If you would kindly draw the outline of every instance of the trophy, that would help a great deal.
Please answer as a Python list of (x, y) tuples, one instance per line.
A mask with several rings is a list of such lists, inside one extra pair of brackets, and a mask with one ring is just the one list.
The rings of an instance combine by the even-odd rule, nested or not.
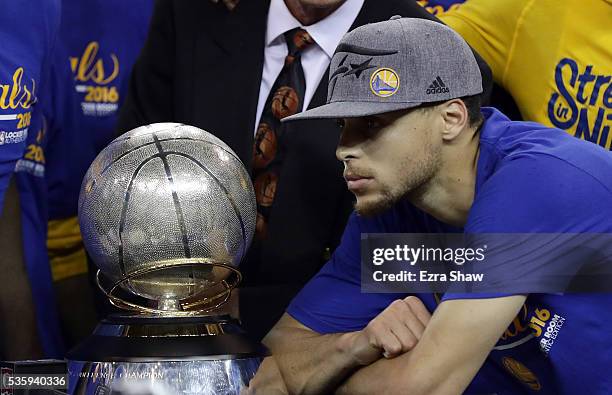
[(248, 340), (237, 321), (218, 312), (242, 278), (238, 266), (250, 245), (256, 222), (256, 203), (249, 175), (235, 153), (223, 142), (209, 133), (195, 127), (173, 123), (158, 123), (137, 128), (115, 139), (95, 159), (84, 178), (79, 199), (79, 221), (85, 247), (98, 269), (95, 280), (113, 305), (121, 309), (122, 313), (111, 315), (99, 323), (93, 334), (68, 353), (69, 394), (172, 394), (238, 394), (254, 375), (266, 351), (261, 345)]

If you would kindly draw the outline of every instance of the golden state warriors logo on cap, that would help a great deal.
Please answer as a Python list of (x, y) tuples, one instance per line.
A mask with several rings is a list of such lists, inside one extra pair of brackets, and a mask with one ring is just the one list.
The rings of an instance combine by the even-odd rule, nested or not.
[(398, 91), (400, 83), (399, 77), (397, 73), (393, 70), (389, 68), (380, 68), (374, 71), (370, 79), (370, 88), (374, 94), (380, 97), (389, 97), (393, 95)]

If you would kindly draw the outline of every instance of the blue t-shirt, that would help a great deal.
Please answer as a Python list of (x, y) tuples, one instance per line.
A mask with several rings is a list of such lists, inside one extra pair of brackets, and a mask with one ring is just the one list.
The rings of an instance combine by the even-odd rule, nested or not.
[(146, 38), (154, 0), (63, 0), (61, 28), (52, 64), (54, 79), (52, 89), (54, 103), (45, 111), (51, 136), (46, 154), (47, 160), (47, 178), (49, 194), (49, 219), (62, 219), (77, 216), (77, 205), (82, 179), (89, 166), (101, 150), (114, 139), (118, 110), (125, 97), (132, 67)]
[(47, 221), (45, 171), (45, 152), (46, 136), (42, 114), (42, 107), (49, 97), (46, 93), (49, 86), (50, 61), (60, 22), (60, 0), (33, 0), (7, 2), (0, 13), (0, 42), (2, 46), (0, 53), (0, 211), (3, 205), (4, 195), (11, 176), (15, 177), (19, 196), (24, 258), (35, 304), (39, 334), (46, 357), (62, 357), (64, 352), (46, 248), (46, 225)]
[(16, 163), (24, 153), (34, 110), (40, 107), (39, 99), (42, 76), (46, 72), (59, 23), (59, 0), (33, 0), (27, 1), (8, 2), (2, 6), (0, 14), (0, 41), (1, 45), (0, 56), (0, 213), (3, 206), (4, 197), (11, 175), (14, 171)]
[[(576, 139), (559, 130), (528, 122), (512, 122), (494, 108), (483, 108), (485, 121), (480, 134), (480, 156), (478, 161), (475, 198), (464, 229), (465, 233), (612, 233), (612, 154), (596, 145)], [(501, 393), (577, 394), (612, 394), (612, 335), (609, 329), (612, 325), (612, 294), (570, 294), (564, 295), (530, 294), (520, 313), (502, 336), (466, 393), (496, 392)], [(446, 233), (460, 231), (442, 223), (415, 208), (407, 201), (401, 201), (395, 207), (376, 217), (366, 218), (353, 214), (349, 220), (341, 243), (332, 258), (291, 303), (287, 313), (319, 334), (360, 330), (394, 300), (407, 296), (403, 294), (368, 294), (360, 292), (360, 233)], [(418, 295), (431, 312), (443, 300), (503, 296), (476, 294), (441, 295), (423, 294)]]

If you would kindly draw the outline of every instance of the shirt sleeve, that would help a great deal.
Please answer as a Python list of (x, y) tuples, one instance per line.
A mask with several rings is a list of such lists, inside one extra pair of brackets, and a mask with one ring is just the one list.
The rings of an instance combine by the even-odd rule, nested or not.
[(392, 294), (385, 294), (361, 293), (360, 252), (361, 232), (370, 233), (376, 230), (369, 228), (365, 229), (365, 225), (372, 221), (352, 214), (345, 229), (341, 242), (330, 260), (312, 280), (301, 290), (288, 307), (287, 313), (302, 324), (319, 333), (336, 333), (360, 330), (372, 319), (388, 306), (391, 302), (402, 295)]
[[(446, 293), (442, 300), (457, 299), (489, 298), (531, 293), (530, 289), (555, 289), (574, 280), (574, 276), (602, 256), (602, 248), (609, 253), (610, 247), (605, 245), (612, 209), (601, 206), (598, 202), (610, 200), (610, 191), (596, 179), (581, 169), (562, 159), (542, 154), (537, 154), (506, 161), (482, 186), (476, 197), (465, 228), (466, 235), (474, 235), (477, 239), (488, 238), (496, 242), (496, 247), (486, 253), (487, 258), (478, 270), (487, 276), (487, 283), (473, 293), (453, 292)], [(604, 235), (600, 237), (590, 237), (595, 233)]]
[(534, 0), (469, 0), (457, 8), (452, 9), (438, 16), (442, 21), (456, 31), (482, 56), (492, 69), (494, 81), (505, 87), (504, 82), (506, 67), (512, 56), (513, 42), (516, 32), (522, 20), (522, 15)]

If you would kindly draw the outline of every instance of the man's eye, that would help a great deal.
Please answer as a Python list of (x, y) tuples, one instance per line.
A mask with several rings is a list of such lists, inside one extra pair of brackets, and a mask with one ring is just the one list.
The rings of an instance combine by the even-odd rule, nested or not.
[(381, 123), (377, 119), (373, 118), (368, 118), (367, 121), (367, 126), (368, 130), (375, 130), (381, 127)]
[(342, 129), (345, 127), (345, 123), (344, 119), (337, 119), (336, 122), (337, 122), (337, 126)]

